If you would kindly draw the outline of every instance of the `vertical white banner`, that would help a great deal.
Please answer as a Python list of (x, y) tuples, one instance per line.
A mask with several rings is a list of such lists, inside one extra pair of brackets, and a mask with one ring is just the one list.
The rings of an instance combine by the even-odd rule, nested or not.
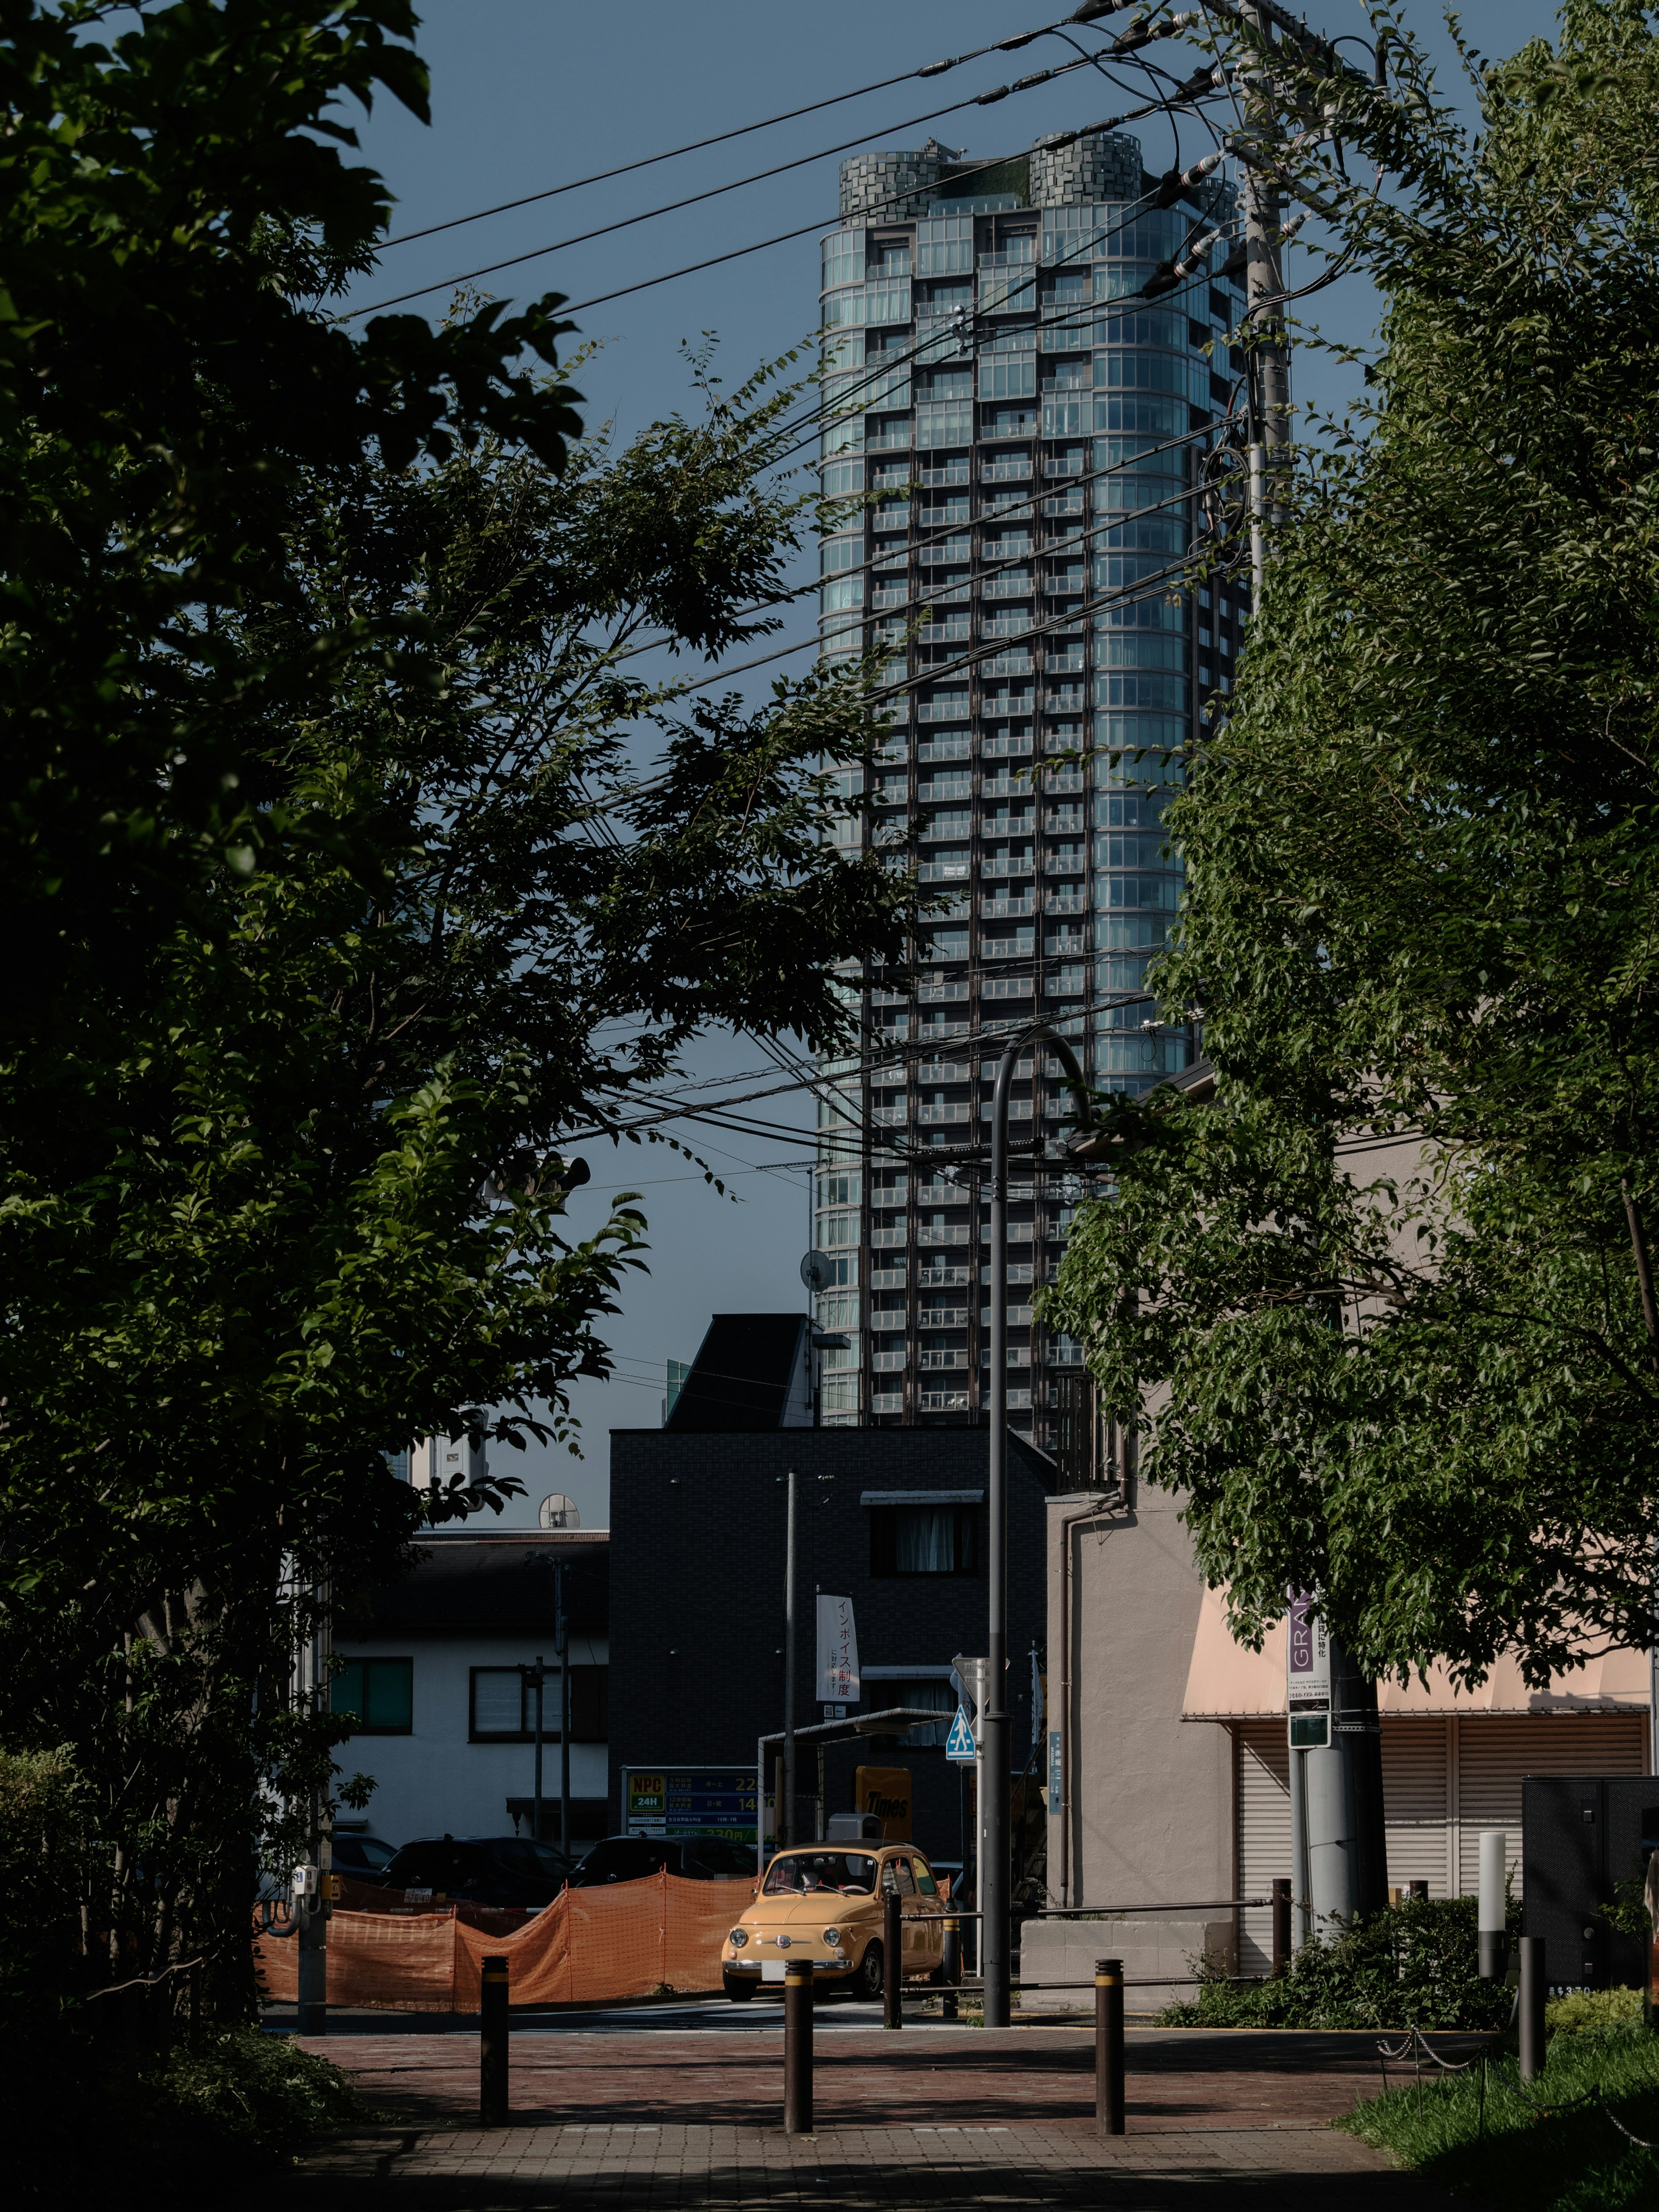
[(1313, 1613), (1314, 1596), (1306, 1592), (1291, 1591), (1287, 1629), (1287, 1709), (1290, 1743), (1293, 1748), (1321, 1748), (1330, 1743), (1331, 1669), (1328, 1633), (1324, 1622)]
[(819, 1595), (817, 1599), (817, 1699), (823, 1704), (845, 1704), (860, 1699), (860, 1668), (853, 1604), (849, 1597)]

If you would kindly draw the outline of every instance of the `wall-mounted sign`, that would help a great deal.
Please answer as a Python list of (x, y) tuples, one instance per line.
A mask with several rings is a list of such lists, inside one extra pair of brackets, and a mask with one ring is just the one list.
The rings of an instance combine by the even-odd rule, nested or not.
[(884, 1841), (909, 1841), (911, 1835), (912, 1778), (909, 1771), (861, 1765), (854, 1771), (855, 1807), (860, 1813), (875, 1814), (882, 1820)]
[(819, 1595), (817, 1599), (817, 1699), (822, 1704), (844, 1706), (860, 1698), (860, 1667), (853, 1604), (849, 1597)]
[(625, 1834), (670, 1838), (698, 1836), (717, 1837), (738, 1843), (755, 1844), (757, 1790), (755, 1768), (710, 1769), (705, 1767), (674, 1766), (652, 1769), (625, 1767), (622, 1770), (623, 1820)]
[(1313, 1595), (1302, 1592), (1291, 1592), (1287, 1637), (1287, 1711), (1290, 1747), (1296, 1749), (1328, 1748), (1331, 1741), (1331, 1672), (1328, 1632), (1323, 1620), (1313, 1613)]

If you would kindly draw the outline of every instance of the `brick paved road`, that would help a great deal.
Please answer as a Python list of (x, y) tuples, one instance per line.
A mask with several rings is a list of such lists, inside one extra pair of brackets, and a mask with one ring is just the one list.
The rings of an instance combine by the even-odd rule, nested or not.
[(511, 2129), (488, 2133), (466, 2124), (477, 2112), (477, 2039), (470, 2035), (328, 2038), (327, 2054), (349, 2068), (374, 2103), (407, 2122), (334, 2143), (270, 2202), (320, 2212), (656, 2212), (656, 2207), (816, 2203), (840, 2212), (908, 2205), (1110, 2207), (1126, 2212), (1440, 2212), (1453, 2203), (1328, 2124), (1376, 2081), (1373, 2040), (1332, 2036), (1137, 2034), (1130, 2038), (1127, 2136), (1104, 2143), (1092, 2134), (1091, 2041), (1085, 2032), (1032, 2029), (848, 2033), (822, 2037), (817, 2057), (817, 2136), (790, 2141), (780, 2131), (780, 2044), (774, 2034), (702, 2037), (671, 2031), (515, 2039)]

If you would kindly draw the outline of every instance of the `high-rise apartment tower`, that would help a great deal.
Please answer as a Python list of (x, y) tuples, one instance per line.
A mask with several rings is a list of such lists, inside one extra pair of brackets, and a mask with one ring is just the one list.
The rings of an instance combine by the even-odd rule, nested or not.
[[(1231, 187), (1203, 185), (1160, 210), (1136, 139), (1113, 133), (1017, 156), (988, 169), (941, 148), (861, 155), (842, 165), (840, 226), (822, 240), (826, 494), (867, 498), (821, 546), (821, 656), (830, 659), (891, 644), (896, 731), (872, 769), (874, 816), (847, 818), (845, 836), (886, 840), (921, 819), (923, 882), (954, 892), (952, 908), (923, 927), (914, 997), (884, 989), (880, 970), (847, 971), (861, 1000), (866, 1056), (823, 1068), (815, 1243), (835, 1261), (837, 1284), (817, 1302), (820, 1326), (846, 1333), (848, 1348), (823, 1354), (825, 1422), (973, 1422), (984, 1404), (988, 1211), (976, 1175), (930, 1167), (925, 1154), (988, 1137), (996, 1034), (1040, 1013), (1066, 1036), (1097, 1086), (1138, 1092), (1187, 1064), (1188, 1034), (1145, 1026), (1157, 1010), (1137, 993), (1171, 925), (1182, 880), (1159, 823), (1213, 694), (1226, 691), (1248, 605), (1244, 583), (1183, 589), (1203, 452), (1234, 399), (1240, 363), (1225, 344), (1244, 305), (1221, 242), (1200, 273), (1151, 301), (1133, 296), (1196, 233), (1231, 216)], [(1048, 1442), (1057, 1387), (1080, 1352), (1032, 1324), (1030, 1292), (1056, 1268), (1078, 1191), (1061, 1169), (1019, 1164), (1011, 1193), (1010, 1419)], [(1058, 1066), (1040, 1053), (1014, 1086), (1013, 1133), (1028, 1140), (1068, 1111)]]

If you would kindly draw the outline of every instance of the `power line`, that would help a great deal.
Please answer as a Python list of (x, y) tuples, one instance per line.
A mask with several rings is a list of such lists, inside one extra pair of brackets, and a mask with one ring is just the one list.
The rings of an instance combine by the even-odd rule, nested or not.
[[(942, 344), (949, 332), (935, 332), (875, 368), (854, 386), (838, 391), (833, 401), (823, 401), (786, 429), (804, 429), (810, 436), (832, 408), (848, 414), (856, 410), (851, 404), (858, 392), (870, 389), (896, 370)], [(1143, 312), (1147, 303), (1135, 304), (1129, 299), (1116, 301), (1091, 300), (1034, 313), (1034, 328), (1039, 331), (1075, 323), (1080, 337), (1083, 326), (1109, 314)], [(1109, 228), (1085, 233), (1077, 246), (1047, 265), (1052, 271), (1127, 228), (1156, 193), (1150, 191), (1128, 204), (1128, 212)], [(1212, 424), (1124, 461), (1070, 480), (1080, 484), (1139, 465), (1159, 453), (1207, 435)], [(816, 577), (789, 592), (738, 611), (739, 616), (757, 615), (769, 607), (786, 606), (820, 589), (822, 577)], [(1194, 286), (1214, 281), (1206, 271), (1200, 270), (1158, 303), (1168, 313), (1180, 313), (1179, 296)], [(641, 641), (614, 655), (610, 665), (675, 642), (669, 634)], [(774, 466), (809, 440), (804, 437), (770, 457)], [(867, 562), (835, 573), (839, 576), (861, 574), (873, 565)], [(975, 334), (966, 350), (972, 360), (979, 358), (979, 341)], [(950, 535), (956, 526), (945, 525), (935, 535)], [(929, 538), (925, 532), (918, 542), (926, 544)], [(1034, 284), (1037, 264), (1032, 264)], [(1040, 495), (1032, 491), (1032, 504)]]
[[(574, 314), (692, 273), (696, 273), (831, 227), (826, 218), (822, 218), (787, 231), (623, 287), (574, 303), (560, 302), (564, 312)], [(581, 240), (574, 240), (556, 242), (464, 275), (448, 277), (371, 305), (348, 312), (331, 319), (339, 325), (460, 283), (556, 252)], [(1169, 109), (1171, 104), (1167, 98), (1151, 102), (1140, 109), (1113, 118), (1107, 118), (1044, 138), (1044, 150), (1053, 150), (1085, 137), (1117, 128), (1124, 122)], [(966, 179), (1005, 167), (1008, 156), (1003, 155), (955, 171), (951, 180), (953, 187), (959, 186)], [(864, 216), (879, 218), (879, 210), (915, 197), (915, 186), (890, 195), (860, 212)], [(692, 203), (689, 199), (652, 212), (659, 215)], [(955, 104), (958, 106), (980, 104), (991, 95), (980, 95), (978, 100)], [(885, 131), (868, 134), (849, 144), (865, 143), (872, 136), (885, 135)], [(1061, 65), (1062, 70), (1085, 65), (1079, 63)], [(1004, 88), (996, 97), (1006, 96), (1006, 92), (1019, 87)], [(933, 114), (951, 112), (954, 109), (940, 109)], [(740, 184), (758, 180), (754, 178), (738, 180)], [(599, 232), (583, 234), (586, 238), (603, 234)], [(717, 188), (721, 191), (738, 188), (732, 185)], [(825, 158), (823, 154), (805, 159)], [(1044, 77), (1061, 72), (1044, 72)], [(643, 216), (629, 221), (646, 220)]]
[[(661, 1108), (641, 1119), (603, 1124), (565, 1133), (561, 1141), (573, 1143), (603, 1135), (612, 1138), (656, 1126), (667, 1120), (699, 1119), (766, 1098), (815, 1090), (820, 1083), (834, 1090), (839, 1079), (855, 1074), (861, 1078), (878, 1068), (902, 1066), (924, 1050), (923, 1040), (916, 1040), (888, 1049), (854, 1055), (851, 1066), (800, 1076), (709, 1103), (706, 1108), (687, 1108), (678, 1099), (634, 1102)], [(1003, 1045), (1029, 1024), (1029, 1016), (1010, 1016), (1006, 1022), (982, 1027), (969, 1038), (948, 1041), (971, 1052)], [(1154, 1002), (1153, 995), (1140, 990), (1109, 993), (1071, 1011), (1080, 1018), (1121, 1005)], [(789, 1129), (789, 1135), (811, 1135), (814, 1133)], [(938, 1041), (928, 1041), (926, 1049), (935, 1050)]]
[(940, 75), (991, 52), (1013, 51), (1060, 31), (1057, 23), (945, 59), (696, 141), (480, 210), (387, 239), (380, 251), (483, 220), (720, 143), (912, 80)]
[[(971, 666), (986, 657), (1006, 652), (1015, 637), (995, 640), (958, 659), (918, 672), (916, 676), (872, 691), (865, 703), (870, 705)], [(665, 691), (665, 702), (684, 697), (736, 675), (820, 646), (825, 641), (815, 635)], [(1174, 506), (1185, 504), (1198, 495), (1197, 487), (1184, 487), (1179, 494), (1141, 508), (1105, 518), (1065, 543), (1079, 544), (1105, 530), (1121, 527)], [(1123, 594), (1121, 591), (1085, 602), (1030, 626), (1016, 636), (1024, 638), (1037, 636), (1059, 625), (1078, 620)], [(1187, 556), (1179, 565), (1144, 581), (1149, 583), (1185, 572)], [(1013, 556), (1016, 562), (1030, 556)]]
[(912, 129), (972, 106), (990, 104), (1009, 95), (1012, 91), (1028, 89), (1087, 65), (1086, 62), (1073, 60), (990, 93), (971, 97), (858, 135), (855, 138), (778, 164), (768, 169), (690, 195), (563, 240), (453, 276), (337, 318), (341, 323), (453, 286), (458, 286), (699, 204), (866, 143), (872, 138)]

